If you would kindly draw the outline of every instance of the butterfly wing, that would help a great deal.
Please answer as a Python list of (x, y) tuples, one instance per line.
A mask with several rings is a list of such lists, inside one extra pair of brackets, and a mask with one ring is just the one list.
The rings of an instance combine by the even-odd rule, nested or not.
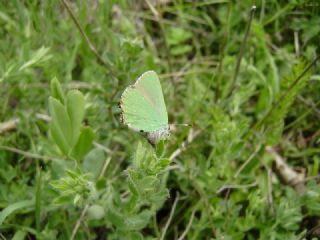
[(148, 71), (143, 74), (136, 82), (135, 84), (130, 86), (126, 89), (122, 95), (121, 99), (120, 106), (123, 112), (122, 114), (123, 122), (127, 125), (132, 129), (138, 131), (149, 132), (153, 132), (169, 128), (168, 127), (168, 117), (163, 95), (162, 90), (159, 79), (157, 75), (154, 71)]

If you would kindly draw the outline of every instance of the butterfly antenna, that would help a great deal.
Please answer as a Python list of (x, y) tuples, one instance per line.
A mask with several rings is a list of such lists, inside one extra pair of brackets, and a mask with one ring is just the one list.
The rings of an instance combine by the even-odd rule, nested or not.
[(177, 126), (191, 127), (192, 127), (192, 124), (169, 124), (170, 129), (175, 128)]

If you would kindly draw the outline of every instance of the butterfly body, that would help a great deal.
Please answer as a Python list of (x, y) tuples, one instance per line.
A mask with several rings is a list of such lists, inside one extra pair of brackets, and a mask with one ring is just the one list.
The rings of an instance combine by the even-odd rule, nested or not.
[(140, 132), (147, 137), (148, 140), (153, 146), (160, 140), (167, 137), (169, 134), (168, 116), (160, 82), (160, 81), (157, 75), (154, 71), (148, 71), (141, 75), (141, 76), (134, 84), (127, 87), (121, 96), (120, 107), (122, 111), (120, 120), (131, 129), (135, 131)]

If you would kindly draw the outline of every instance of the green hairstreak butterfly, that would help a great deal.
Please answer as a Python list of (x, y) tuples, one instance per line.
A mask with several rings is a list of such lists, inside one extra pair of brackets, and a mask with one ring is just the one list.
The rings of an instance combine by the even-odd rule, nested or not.
[(154, 71), (148, 71), (143, 73), (134, 84), (127, 87), (122, 94), (120, 102), (121, 114), (121, 121), (131, 129), (144, 134), (152, 145), (156, 145), (160, 140), (166, 138), (169, 134), (168, 116), (162, 90), (158, 76)]

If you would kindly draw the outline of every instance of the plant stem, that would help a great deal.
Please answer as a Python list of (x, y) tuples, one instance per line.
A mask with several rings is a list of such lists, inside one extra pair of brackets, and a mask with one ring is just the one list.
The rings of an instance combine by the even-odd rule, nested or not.
[(71, 234), (70, 240), (74, 240), (79, 227), (80, 227), (80, 225), (89, 207), (89, 203), (87, 203), (82, 211), (80, 216), (75, 225), (72, 231), (72, 236)]
[(97, 59), (100, 64), (105, 66), (113, 77), (115, 76), (115, 74), (112, 68), (112, 64), (109, 59), (104, 60), (99, 54), (97, 50), (86, 33), (85, 32), (83, 28), (73, 12), (67, 1), (68, 0), (61, 0), (63, 4), (67, 10), (73, 21), (80, 32), (84, 39), (88, 45), (91, 51), (93, 52)]
[(36, 226), (37, 234), (40, 234), (41, 230), (41, 201), (42, 189), (41, 185), (42, 181), (42, 172), (40, 167), (38, 165), (37, 169), (37, 173), (36, 188), (35, 208), (35, 212)]
[(191, 214), (191, 216), (187, 226), (185, 230), (182, 235), (177, 239), (179, 240), (184, 240), (190, 229), (191, 228), (195, 213), (197, 209), (198, 208), (194, 208)]
[(303, 77), (312, 67), (320, 58), (320, 55), (318, 55), (305, 69), (297, 78), (289, 87), (287, 91), (281, 95), (279, 99), (272, 107), (268, 112), (260, 121), (256, 122), (250, 130), (244, 137), (246, 139), (250, 136), (252, 132), (253, 132), (260, 127), (273, 112), (288, 95), (292, 89), (296, 86)]
[(176, 197), (171, 210), (168, 221), (167, 221), (161, 236), (159, 240), (163, 240), (165, 239), (165, 235), (172, 220), (173, 216), (174, 213), (177, 205), (177, 203), (179, 199), (179, 192), (177, 192), (176, 195)]
[(227, 94), (228, 98), (233, 93), (238, 75), (239, 73), (241, 62), (242, 59), (244, 54), (247, 42), (248, 37), (250, 32), (252, 21), (253, 20), (256, 9), (256, 7), (254, 4), (251, 8), (249, 19), (248, 23), (247, 24), (245, 33), (243, 41), (242, 41), (239, 53), (236, 64), (235, 70), (230, 87), (229, 93)]

